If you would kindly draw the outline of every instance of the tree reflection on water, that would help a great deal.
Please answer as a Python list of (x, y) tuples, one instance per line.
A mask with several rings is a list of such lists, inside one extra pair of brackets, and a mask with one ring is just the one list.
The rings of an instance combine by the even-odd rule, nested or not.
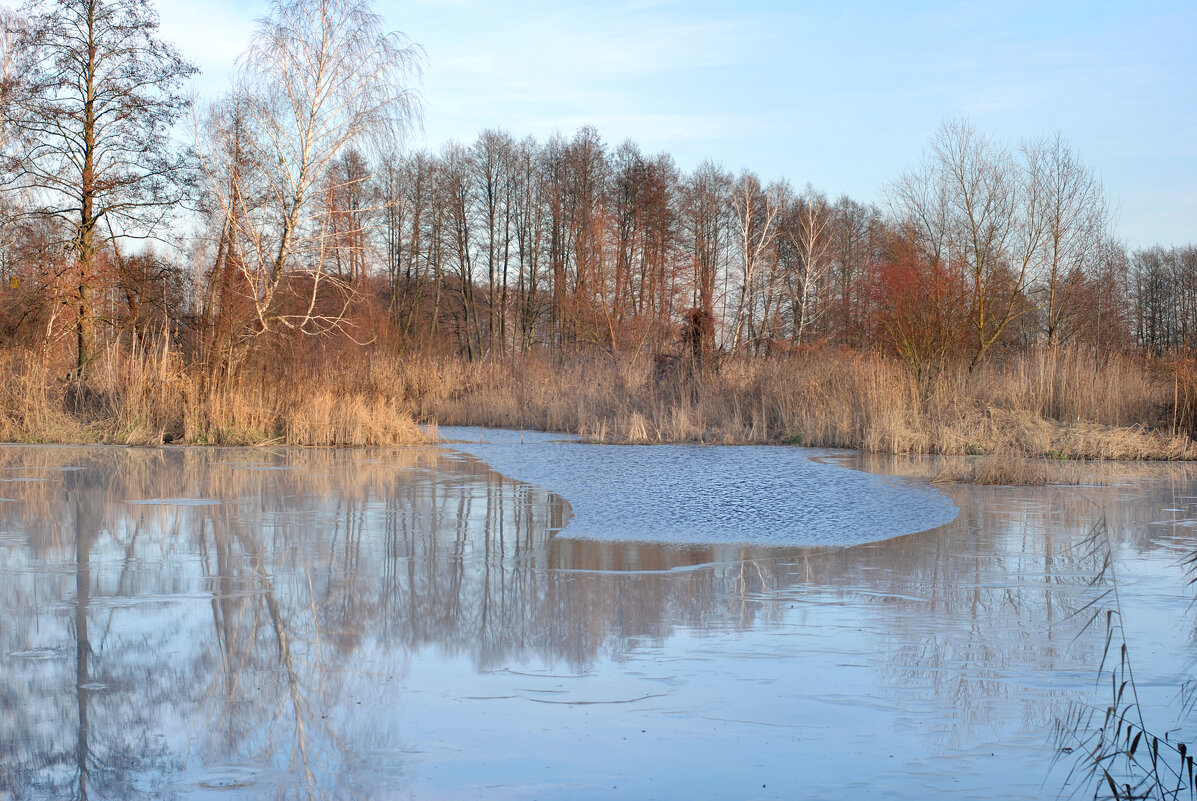
[[(0, 626), (0, 790), (16, 797), (121, 798), (183, 796), (211, 787), (304, 798), (371, 796), (376, 788), (404, 786), (404, 742), (419, 741), (418, 720), (405, 719), (405, 675), (414, 661), (468, 659), (478, 673), (536, 661), (583, 673), (689, 630), (711, 637), (762, 629), (807, 634), (827, 630), (832, 611), (876, 632), (867, 652), (884, 693), (945, 720), (937, 746), (958, 745), (986, 727), (1047, 731), (1058, 700), (1072, 698), (1103, 643), (1060, 627), (1082, 598), (1087, 566), (1071, 547), (1093, 521), (1094, 502), (1076, 490), (1046, 489), (1031, 495), (991, 488), (958, 490), (961, 518), (938, 530), (849, 549), (666, 546), (557, 538), (571, 516), (564, 499), (493, 473), (483, 463), (432, 448), (369, 454), (323, 450), (156, 450), (8, 447), (0, 450), (0, 558), (0, 602), (13, 613)], [(1167, 488), (1119, 503), (1109, 529), (1132, 548), (1159, 548), (1136, 522), (1167, 502)], [(1167, 543), (1187, 533), (1164, 532)]]

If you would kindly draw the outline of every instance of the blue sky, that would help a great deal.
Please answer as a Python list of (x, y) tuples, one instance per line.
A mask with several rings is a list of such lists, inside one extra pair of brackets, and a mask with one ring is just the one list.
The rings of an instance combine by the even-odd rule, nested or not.
[[(377, 7), (392, 28), (403, 31), (427, 52), (423, 82), (424, 132), (411, 145), (435, 148), (451, 137), (468, 143), (487, 126), (539, 137), (593, 123), (611, 147), (630, 137), (648, 152), (667, 151), (686, 169), (708, 157), (735, 172), (742, 168), (864, 201), (884, 203), (885, 184), (918, 161), (926, 143), (944, 119), (967, 114), (977, 128), (1003, 141), (1060, 131), (1104, 182), (1118, 213), (1117, 231), (1132, 247), (1197, 241), (1197, 0), (1170, 2), (876, 2), (810, 3), (641, 0), (637, 2), (477, 2), (473, 0), (378, 1)], [(226, 86), (231, 65), (268, 7), (264, 0), (159, 0), (164, 33), (205, 70), (196, 87), (202, 98)]]

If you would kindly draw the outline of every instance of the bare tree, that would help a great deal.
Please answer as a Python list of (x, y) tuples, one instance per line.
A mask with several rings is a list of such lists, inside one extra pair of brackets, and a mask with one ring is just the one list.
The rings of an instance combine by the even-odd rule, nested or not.
[(322, 212), (326, 221), (324, 228), (329, 241), (324, 252), (331, 253), (332, 269), (337, 278), (356, 288), (367, 276), (372, 235), (377, 227), (376, 213), (382, 208), (382, 200), (377, 190), (371, 166), (361, 151), (351, 146), (332, 162), (326, 175), (323, 192), (325, 207)]
[(515, 146), (511, 173), (512, 189), (512, 215), (519, 265), (516, 291), (519, 305), (518, 323), (521, 350), (528, 350), (534, 343), (537, 325), (542, 312), (542, 302), (539, 291), (543, 280), (546, 196), (547, 192), (535, 141), (528, 137)]
[(757, 269), (775, 242), (777, 232), (775, 221), (780, 210), (781, 186), (772, 185), (764, 190), (757, 176), (745, 170), (735, 184), (732, 193), (733, 207), (736, 217), (736, 235), (741, 263), (741, 282), (734, 318), (731, 348), (736, 351), (741, 344), (745, 327), (750, 318), (753, 302), (754, 283), (757, 277)]
[(650, 338), (660, 340), (669, 327), (679, 289), (678, 272), (673, 261), (677, 248), (678, 209), (674, 200), (677, 194), (678, 176), (673, 160), (665, 155), (647, 159), (635, 144), (629, 141), (622, 144), (612, 155), (612, 168), (609, 178), (607, 213), (610, 240), (608, 281), (612, 284), (608, 292), (612, 348), (626, 334), (630, 334), (632, 349), (639, 350)]
[(690, 258), (695, 329), (698, 336), (694, 349), (696, 357), (701, 360), (702, 354), (714, 347), (716, 292), (720, 273), (726, 273), (726, 261), (732, 245), (731, 198), (732, 176), (710, 162), (705, 162), (696, 169), (682, 187), (682, 230), (686, 240), (684, 248)]
[(9, 130), (11, 122), (10, 112), (14, 96), (21, 86), (23, 71), (20, 64), (22, 54), (18, 46), (18, 39), (21, 25), (17, 16), (8, 8), (0, 7), (0, 154), (8, 155), (5, 149), (9, 139)]
[(481, 355), (481, 334), (474, 275), (475, 245), (472, 237), (476, 231), (474, 205), (472, 201), (470, 155), (466, 147), (456, 142), (449, 142), (442, 151), (438, 174), (438, 201), (446, 210), (445, 216), (447, 231), (444, 249), (456, 265), (457, 271), (456, 277), (461, 304), (460, 320), (457, 328), (460, 352), (472, 359)]
[[(338, 158), (351, 149), (390, 144), (418, 120), (418, 102), (407, 82), (418, 70), (422, 54), (399, 33), (383, 31), (382, 21), (366, 0), (275, 0), (268, 17), (260, 21), (251, 47), (244, 57), (236, 102), (244, 109), (240, 146), (234, 150), (244, 162), (236, 171), (228, 161), (232, 149), (201, 141), (204, 170), (210, 190), (237, 242), (240, 283), (253, 311), (257, 335), (278, 330), (317, 334), (345, 329), (345, 312), (354, 289), (328, 268), (332, 235), (327, 205), (315, 202)], [(251, 214), (230, 201), (252, 185), (263, 201)], [(228, 190), (232, 177), (243, 189)]]
[(792, 310), (792, 340), (795, 345), (802, 344), (804, 333), (813, 321), (816, 291), (826, 271), (831, 242), (829, 227), (831, 222), (831, 208), (825, 195), (818, 193), (808, 184), (804, 196), (793, 199), (788, 205), (780, 234), (783, 244), (793, 254), (796, 263), (783, 275)]
[(14, 42), (23, 55), (19, 90), (6, 96), (8, 130), (20, 146), (12, 186), (37, 198), (30, 212), (63, 220), (75, 266), (73, 302), (76, 308), (77, 372), (86, 371), (96, 345), (95, 300), (99, 253), (121, 237), (150, 235), (178, 200), (183, 158), (170, 142), (170, 128), (186, 107), (181, 85), (197, 70), (157, 36), (158, 20), (154, 11), (140, 0), (34, 0), (22, 8), (23, 24)]
[(828, 313), (825, 319), (825, 329), (838, 344), (860, 347), (868, 341), (868, 331), (871, 321), (871, 297), (869, 277), (879, 260), (886, 227), (879, 210), (842, 196), (836, 203), (832, 211), (828, 272)]
[(958, 260), (969, 278), (971, 346), (970, 367), (979, 363), (1004, 334), (1008, 326), (1025, 312), (1024, 294), (1045, 230), (1042, 186), (1034, 151), (1023, 148), (1021, 161), (1003, 147), (988, 140), (963, 119), (946, 123), (934, 138), (921, 168), (900, 177), (891, 188), (891, 198), (901, 227), (913, 235), (924, 260), (933, 267)]
[(1078, 307), (1082, 297), (1086, 274), (1096, 268), (1105, 239), (1108, 219), (1107, 208), (1100, 181), (1082, 164), (1074, 151), (1058, 134), (1053, 138), (1036, 141), (1025, 146), (1029, 162), (1035, 166), (1043, 204), (1044, 239), (1039, 259), (1038, 293), (1041, 297), (1043, 335), (1049, 347), (1072, 336), (1077, 326), (1071, 324), (1081, 311)]
[(605, 145), (594, 126), (584, 126), (577, 131), (564, 150), (563, 205), (568, 252), (573, 257), (564, 263), (568, 292), (565, 312), (566, 338), (571, 343), (588, 342), (610, 346), (609, 320), (605, 318), (607, 279), (604, 233), (606, 210), (605, 205), (609, 166)]
[(1197, 247), (1189, 245), (1165, 249), (1159, 246), (1136, 251), (1130, 257), (1128, 266), (1130, 287), (1128, 292), (1133, 309), (1134, 326), (1140, 346), (1158, 353), (1175, 348), (1190, 348), (1197, 344)]
[(487, 299), (488, 317), (487, 326), (488, 348), (504, 351), (506, 335), (508, 275), (512, 232), (512, 208), (511, 167), (515, 142), (509, 134), (494, 130), (487, 130), (482, 132), (470, 151), (480, 217), (485, 229), (481, 249), (486, 258), (488, 294)]
[[(22, 78), (26, 71), (21, 66), (24, 54), (18, 45), (21, 21), (11, 9), (0, 7), (0, 165), (12, 165), (18, 157), (18, 153), (10, 150), (13, 109), (17, 93), (22, 90)], [(10, 250), (18, 234), (14, 222), (21, 204), (19, 193), (7, 192), (0, 194), (0, 256), (3, 260), (0, 271), (0, 278), (10, 281), (15, 277)], [(0, 173), (4, 179), (12, 179), (12, 173)]]
[[(379, 179), (382, 198), (383, 228), (390, 299), (390, 316), (399, 326), (404, 337), (411, 336), (425, 292), (433, 278), (433, 267), (439, 268), (439, 262), (434, 261), (437, 240), (435, 227), (429, 227), (429, 220), (440, 210), (434, 196), (434, 159), (426, 153), (419, 152), (403, 159), (391, 153), (385, 159)], [(439, 308), (439, 303), (433, 315), (434, 324)]]

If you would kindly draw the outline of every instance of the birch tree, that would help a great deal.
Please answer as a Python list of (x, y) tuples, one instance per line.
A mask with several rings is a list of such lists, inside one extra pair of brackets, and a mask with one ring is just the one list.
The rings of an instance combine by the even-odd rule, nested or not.
[[(236, 246), (241, 287), (252, 309), (255, 335), (288, 331), (311, 335), (345, 329), (345, 312), (354, 289), (330, 270), (327, 262), (334, 233), (320, 194), (337, 159), (352, 148), (377, 151), (390, 144), (418, 121), (418, 103), (408, 81), (418, 74), (421, 52), (398, 32), (387, 32), (367, 0), (275, 0), (267, 17), (261, 20), (250, 47), (243, 57), (234, 101), (244, 107), (243, 144), (236, 150), (245, 163), (236, 171), (228, 161), (229, 148), (204, 147), (204, 172)], [(263, 201), (257, 210), (248, 214), (232, 200), (247, 193), (229, 185), (255, 183)]]
[(775, 185), (763, 190), (759, 180), (754, 173), (745, 171), (735, 183), (732, 193), (733, 207), (736, 218), (736, 233), (741, 263), (741, 284), (734, 317), (731, 347), (733, 351), (740, 347), (745, 327), (749, 320), (753, 303), (754, 282), (757, 276), (757, 269), (776, 240), (777, 232), (775, 222), (781, 207), (780, 199), (781, 189)]
[(787, 210), (785, 225), (781, 226), (781, 237), (796, 262), (783, 274), (793, 317), (791, 337), (794, 345), (800, 345), (813, 320), (816, 292), (827, 270), (831, 240), (830, 227), (831, 209), (826, 197), (808, 185), (804, 196), (793, 199)]

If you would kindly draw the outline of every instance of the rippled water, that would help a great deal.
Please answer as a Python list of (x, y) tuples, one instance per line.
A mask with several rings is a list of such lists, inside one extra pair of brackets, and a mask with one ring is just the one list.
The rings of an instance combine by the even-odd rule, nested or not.
[[(825, 545), (855, 545), (926, 530), (950, 522), (958, 512), (951, 499), (938, 490), (903, 479), (842, 469), (815, 459), (826, 452), (811, 449), (745, 446), (727, 447), (684, 445), (665, 447), (578, 445), (553, 435), (448, 427), (441, 429), (441, 437), (455, 442), (453, 448), (479, 457), (502, 474), (551, 490), (568, 499), (575, 515), (564, 536), (572, 538), (692, 544)], [(534, 459), (528, 457), (529, 444), (536, 444)]]
[[(481, 445), (380, 452), (0, 447), (3, 501), (0, 507), (0, 797), (181, 798), (1054, 798), (1068, 765), (1052, 769), (1051, 726), (1077, 702), (1102, 703), (1095, 683), (1105, 631), (1083, 630), (1074, 612), (1093, 599), (1093, 559), (1076, 546), (1105, 511), (1136, 671), (1149, 719), (1162, 730), (1191, 731), (1176, 695), (1197, 657), (1184, 558), (1197, 544), (1197, 484), (1188, 468), (1149, 468), (1106, 488), (951, 488), (941, 491), (809, 459), (801, 449), (604, 448), (515, 439), (504, 445), (487, 431)], [(856, 466), (898, 473), (900, 460)]]

